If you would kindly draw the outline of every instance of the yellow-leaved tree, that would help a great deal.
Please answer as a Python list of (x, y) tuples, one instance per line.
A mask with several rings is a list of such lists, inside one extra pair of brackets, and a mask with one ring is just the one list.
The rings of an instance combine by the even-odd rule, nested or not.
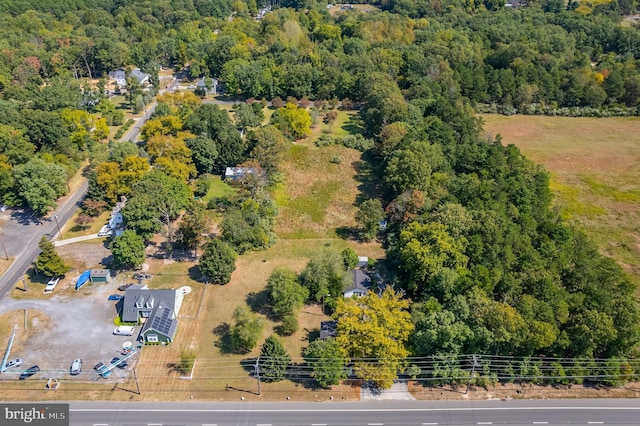
[(336, 339), (347, 359), (354, 364), (356, 373), (360, 378), (371, 381), (381, 388), (389, 388), (398, 375), (406, 366), (406, 358), (409, 354), (406, 345), (408, 338), (414, 327), (408, 310), (409, 300), (403, 298), (401, 293), (397, 292), (392, 287), (387, 287), (380, 295), (370, 292), (359, 298), (354, 298), (338, 301), (334, 316), (338, 322)]

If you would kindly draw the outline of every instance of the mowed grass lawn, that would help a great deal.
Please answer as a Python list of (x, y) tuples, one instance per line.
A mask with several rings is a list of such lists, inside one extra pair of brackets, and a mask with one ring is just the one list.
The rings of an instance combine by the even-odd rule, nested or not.
[(563, 216), (584, 230), (598, 245), (602, 253), (613, 258), (627, 270), (636, 284), (640, 284), (640, 118), (574, 118), (560, 117), (483, 115), (485, 132), (490, 135), (502, 134), (503, 144), (513, 144), (519, 147), (526, 156), (536, 162), (542, 163), (551, 174), (551, 189), (556, 197), (555, 203), (561, 210)]

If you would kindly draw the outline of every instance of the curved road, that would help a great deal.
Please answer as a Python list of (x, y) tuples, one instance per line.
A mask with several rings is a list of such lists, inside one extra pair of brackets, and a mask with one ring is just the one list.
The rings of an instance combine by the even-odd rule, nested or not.
[[(87, 192), (88, 184), (86, 180), (79, 189), (60, 205), (49, 221), (34, 229), (31, 235), (24, 235), (24, 248), (20, 254), (16, 257), (13, 263), (0, 278), (0, 302), (25, 273), (40, 251), (38, 243), (43, 235), (57, 235), (58, 231), (57, 225), (63, 226), (71, 217), (80, 204)], [(57, 224), (54, 217), (57, 216)]]
[(198, 425), (211, 425), (223, 426), (230, 425), (265, 426), (296, 425), (314, 426), (355, 425), (371, 426), (428, 425), (584, 425), (640, 425), (640, 400), (625, 400), (602, 399), (598, 400), (524, 400), (492, 401), (401, 401), (300, 403), (296, 402), (270, 403), (254, 402), (218, 403), (122, 403), (76, 402), (70, 404), (70, 424), (111, 426), (130, 425)]

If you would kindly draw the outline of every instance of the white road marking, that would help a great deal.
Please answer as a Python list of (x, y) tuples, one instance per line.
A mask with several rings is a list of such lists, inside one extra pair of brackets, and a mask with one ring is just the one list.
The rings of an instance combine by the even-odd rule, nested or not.
[(640, 406), (632, 407), (586, 407), (582, 406), (570, 407), (565, 407), (553, 406), (547, 407), (541, 406), (539, 407), (474, 407), (440, 408), (360, 408), (300, 409), (255, 409), (249, 410), (227, 409), (182, 409), (130, 408), (71, 408), (69, 412), (116, 412), (120, 413), (131, 412), (147, 412), (156, 413), (160, 412), (177, 413), (234, 413), (250, 411), (256, 413), (302, 412), (306, 413), (311, 412), (360, 412), (364, 413), (379, 412), (434, 412), (457, 411), (473, 411), (477, 412), (486, 411), (550, 411), (577, 410), (600, 411), (604, 410), (619, 411), (640, 411)]
[(108, 426), (108, 424), (93, 424), (93, 426)]
[(476, 424), (481, 425), (491, 425), (494, 423), (490, 422), (479, 422)]
[(599, 421), (589, 421), (588, 424), (603, 424), (603, 422)]
[(313, 424), (310, 426), (327, 426), (327, 424)]
[(255, 426), (272, 426), (272, 424), (258, 424)]
[(382, 426), (385, 424), (381, 423), (369, 423), (368, 426)]
[(533, 424), (548, 424), (548, 422), (533, 422)]
[(423, 426), (425, 426), (438, 425), (438, 423), (422, 423)]
[(217, 426), (217, 424), (202, 424), (202, 426)]

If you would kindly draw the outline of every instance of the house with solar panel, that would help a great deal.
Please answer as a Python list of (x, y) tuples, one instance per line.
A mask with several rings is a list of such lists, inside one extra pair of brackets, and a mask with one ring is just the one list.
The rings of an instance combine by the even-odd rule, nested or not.
[(136, 284), (128, 287), (125, 291), (125, 296), (123, 301), (122, 318), (122, 323), (130, 323), (143, 324), (138, 339), (148, 343), (157, 343), (168, 344), (174, 340), (178, 323), (177, 317), (185, 292), (173, 289), (149, 289), (143, 284)]

